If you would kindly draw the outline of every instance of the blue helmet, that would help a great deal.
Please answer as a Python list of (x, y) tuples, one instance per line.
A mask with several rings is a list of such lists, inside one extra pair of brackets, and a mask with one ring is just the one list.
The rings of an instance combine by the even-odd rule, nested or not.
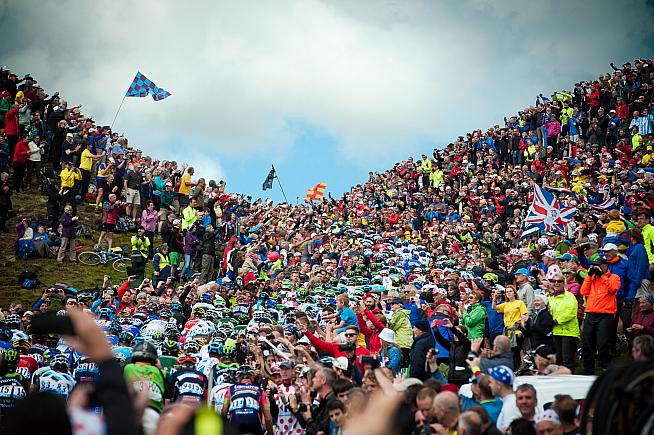
[(212, 295), (208, 293), (205, 293), (201, 295), (200, 300), (201, 302), (206, 303), (212, 303), (213, 301), (213, 297)]

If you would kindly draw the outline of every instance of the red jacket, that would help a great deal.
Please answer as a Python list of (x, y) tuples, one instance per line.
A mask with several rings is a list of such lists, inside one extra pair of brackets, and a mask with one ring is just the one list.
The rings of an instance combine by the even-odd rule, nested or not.
[[(306, 331), (305, 335), (316, 349), (322, 354), (330, 356), (335, 358), (340, 357), (348, 357), (345, 353), (339, 350), (339, 345), (334, 343), (327, 342), (317, 337), (309, 331)], [(369, 351), (363, 347), (357, 346), (355, 350), (355, 354), (357, 357), (371, 355)], [(356, 365), (360, 372), (363, 373), (363, 368), (359, 361), (359, 358), (357, 358)]]
[(17, 116), (19, 108), (18, 106), (8, 111), (5, 115), (5, 135), (18, 136), (19, 134), (19, 127), (18, 116)]
[(22, 140), (17, 142), (14, 152), (13, 159), (12, 163), (18, 163), (27, 164), (28, 160), (29, 160), (30, 152), (28, 144)]
[(373, 324), (374, 329), (368, 328), (362, 313), (357, 313), (358, 324), (360, 330), (364, 335), (369, 337), (369, 351), (373, 353), (379, 352), (381, 348), (381, 342), (379, 338), (379, 334), (384, 327), (384, 325), (380, 322), (372, 311), (367, 309), (363, 312)]

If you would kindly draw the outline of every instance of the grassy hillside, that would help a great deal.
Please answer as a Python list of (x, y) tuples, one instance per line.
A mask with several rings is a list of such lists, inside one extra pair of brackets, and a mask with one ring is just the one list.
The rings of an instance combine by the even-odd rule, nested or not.
[[(62, 265), (57, 264), (56, 258), (20, 260), (15, 255), (15, 226), (21, 217), (26, 216), (32, 219), (45, 219), (47, 215), (46, 210), (46, 198), (35, 189), (31, 192), (15, 194), (13, 198), (15, 216), (7, 222), (8, 233), (0, 234), (0, 246), (2, 250), (0, 256), (0, 307), (7, 308), (10, 301), (20, 300), (25, 304), (30, 304), (38, 298), (44, 288), (57, 282), (63, 282), (79, 289), (94, 287), (101, 284), (105, 274), (110, 275), (112, 284), (122, 282), (126, 274), (122, 274), (113, 270), (110, 264), (95, 266), (94, 267), (66, 262)], [(100, 214), (91, 206), (83, 204), (77, 207), (81, 222), (92, 230), (93, 238), (86, 238), (78, 239), (77, 243), (90, 249), (97, 240), (98, 235), (97, 224)], [(28, 290), (22, 289), (17, 277), (24, 270), (30, 270), (36, 272), (41, 283), (35, 290)], [(131, 234), (115, 234), (114, 239), (114, 246), (128, 246)], [(150, 267), (147, 273), (151, 273)]]

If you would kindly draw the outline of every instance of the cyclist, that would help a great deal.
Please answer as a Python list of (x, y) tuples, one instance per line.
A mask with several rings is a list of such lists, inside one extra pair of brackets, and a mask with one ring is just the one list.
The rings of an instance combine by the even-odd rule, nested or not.
[(52, 392), (67, 398), (75, 385), (75, 381), (72, 376), (68, 373), (70, 366), (69, 358), (64, 354), (59, 353), (53, 357), (48, 368), (42, 372), (36, 371), (35, 378), (32, 387), (33, 392)]
[(196, 370), (195, 366), (197, 362), (196, 358), (190, 355), (181, 355), (178, 360), (179, 368), (175, 373), (171, 375), (169, 383), (172, 396), (170, 401), (195, 402), (206, 401), (207, 396), (208, 382), (207, 377), (201, 372)]
[(26, 397), (28, 389), (28, 382), (23, 375), (17, 373), (17, 370), (20, 358), (18, 352), (10, 349), (5, 352), (3, 356), (4, 363), (3, 372), (0, 376), (0, 412), (2, 416), (15, 405), (16, 401)]
[(82, 357), (78, 362), (74, 370), (72, 375), (74, 379), (77, 383), (82, 382), (94, 382), (97, 378), (99, 371), (97, 366), (95, 362), (86, 357)]
[(140, 391), (147, 387), (149, 394), (149, 407), (159, 413), (163, 410), (166, 393), (166, 388), (165, 377), (162, 371), (157, 367), (158, 359), (156, 347), (151, 343), (147, 341), (143, 341), (134, 346), (132, 354), (131, 363), (127, 364), (124, 369), (124, 375), (127, 381), (132, 383), (135, 390)]
[(39, 367), (37, 360), (33, 356), (28, 353), (32, 345), (30, 339), (17, 339), (12, 344), (15, 351), (19, 353), (20, 360), (17, 368), (17, 372), (23, 375), (26, 380), (29, 381), (32, 375)]
[(202, 372), (209, 379), (212, 374), (214, 366), (220, 362), (220, 355), (222, 346), (219, 342), (215, 341), (211, 341), (207, 347), (208, 356), (200, 359), (197, 365), (198, 370)]
[(236, 382), (237, 367), (231, 367), (227, 368), (222, 368), (216, 372), (216, 377), (214, 381), (214, 385), (209, 394), (209, 403), (217, 413), (222, 413), (225, 400), (225, 398), (229, 392), (229, 388)]
[(174, 372), (174, 366), (177, 362), (180, 355), (179, 346), (178, 341), (171, 339), (166, 339), (162, 345), (161, 354), (159, 358), (161, 367), (166, 375), (169, 376)]
[(270, 410), (270, 406), (265, 393), (259, 386), (253, 384), (254, 370), (249, 365), (243, 365), (238, 369), (237, 376), (237, 382), (228, 389), (222, 411), (222, 415), (228, 419), (235, 429), (237, 433), (243, 433), (259, 435), (264, 435), (264, 424), (268, 434), (273, 434), (272, 416)]

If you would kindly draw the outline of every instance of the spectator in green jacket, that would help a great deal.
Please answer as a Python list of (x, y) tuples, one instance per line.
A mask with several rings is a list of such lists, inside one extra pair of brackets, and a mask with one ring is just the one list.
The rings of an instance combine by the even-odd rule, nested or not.
[(572, 371), (574, 371), (575, 358), (580, 335), (579, 324), (577, 320), (577, 315), (578, 303), (575, 295), (565, 289), (565, 279), (562, 273), (558, 273), (550, 278), (551, 290), (551, 294), (548, 300), (551, 314), (554, 321), (553, 335), (557, 358), (557, 364), (566, 366)]
[(468, 294), (468, 300), (469, 306), (465, 312), (463, 310), (463, 302), (459, 302), (459, 317), (461, 318), (463, 326), (467, 328), (468, 332), (467, 337), (471, 340), (484, 337), (485, 326), (485, 322), (487, 314), (486, 308), (481, 303), (483, 297), (481, 293), (477, 291), (474, 291)]
[(398, 297), (396, 297), (391, 300), (391, 307), (393, 314), (390, 320), (388, 327), (394, 331), (397, 346), (402, 350), (404, 356), (406, 357), (413, 343), (413, 335), (412, 328), (407, 310), (404, 309), (404, 303), (402, 299)]

